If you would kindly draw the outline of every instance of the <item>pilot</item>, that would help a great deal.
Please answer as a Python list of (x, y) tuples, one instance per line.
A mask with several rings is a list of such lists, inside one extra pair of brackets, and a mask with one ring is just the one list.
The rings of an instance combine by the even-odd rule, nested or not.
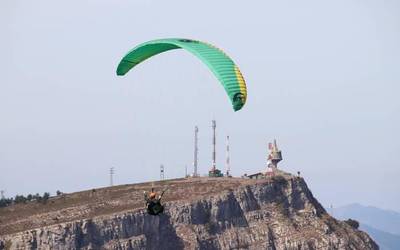
[(145, 190), (144, 193), (144, 198), (146, 202), (147, 212), (152, 215), (157, 215), (163, 212), (164, 211), (164, 207), (161, 203), (161, 199), (165, 191), (163, 191), (157, 198), (157, 194), (154, 190), (154, 188), (152, 188), (150, 193), (148, 196)]

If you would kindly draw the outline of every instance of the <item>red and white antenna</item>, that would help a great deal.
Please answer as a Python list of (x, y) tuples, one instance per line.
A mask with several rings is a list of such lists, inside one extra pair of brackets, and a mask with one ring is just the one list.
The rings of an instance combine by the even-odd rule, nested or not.
[(227, 136), (226, 139), (226, 176), (229, 177), (230, 175), (230, 149), (229, 140), (229, 136)]

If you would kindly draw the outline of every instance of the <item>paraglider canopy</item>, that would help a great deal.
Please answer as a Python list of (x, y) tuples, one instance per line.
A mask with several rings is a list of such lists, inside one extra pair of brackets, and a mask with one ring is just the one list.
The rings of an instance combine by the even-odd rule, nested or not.
[(184, 49), (192, 53), (205, 63), (218, 79), (225, 89), (235, 111), (240, 110), (246, 102), (247, 96), (247, 90), (245, 81), (238, 67), (228, 55), (218, 48), (210, 44), (195, 40), (179, 38), (174, 38), (170, 39), (161, 39), (149, 41), (141, 44), (135, 47), (124, 56), (120, 62), (117, 69), (117, 75), (125, 75), (127, 72), (138, 64), (155, 55), (169, 50), (178, 49)]

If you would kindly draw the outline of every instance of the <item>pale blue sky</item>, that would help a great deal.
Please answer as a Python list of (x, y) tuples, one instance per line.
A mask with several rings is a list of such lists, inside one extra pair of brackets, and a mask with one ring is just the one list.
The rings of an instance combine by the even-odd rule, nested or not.
[[(0, 6), (0, 189), (5, 189), (7, 195), (61, 190), (67, 192), (108, 185), (108, 169), (113, 165), (116, 169), (115, 182), (119, 184), (155, 180), (159, 177), (159, 163), (165, 164), (167, 178), (183, 176), (185, 165), (192, 166), (193, 127), (197, 124), (200, 130), (200, 171), (205, 174), (211, 163), (211, 118), (217, 119), (218, 166), (223, 169), (224, 155), (224, 136), (231, 135), (232, 169), (234, 176), (264, 169), (266, 143), (276, 137), (283, 153), (282, 169), (291, 172), (301, 171), (316, 197), (325, 205), (332, 204), (336, 206), (354, 202), (400, 211), (399, 151), (400, 147), (400, 80), (400, 4), (397, 0), (273, 1), (102, 1), (30, 1), (2, 0)], [(234, 113), (224, 92), (216, 79), (200, 61), (185, 51), (171, 51), (153, 58), (139, 66), (124, 77), (116, 77), (115, 70), (120, 58), (136, 44), (152, 39), (165, 37), (183, 37), (204, 40), (224, 49), (240, 67), (248, 85), (248, 103), (241, 111)]]

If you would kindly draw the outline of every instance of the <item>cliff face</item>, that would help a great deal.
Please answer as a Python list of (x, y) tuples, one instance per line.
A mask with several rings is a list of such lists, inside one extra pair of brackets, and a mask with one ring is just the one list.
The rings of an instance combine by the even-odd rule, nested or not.
[[(33, 220), (32, 215), (14, 222), (19, 225), (25, 225), (27, 230), (16, 232), (16, 228), (11, 221), (7, 221), (7, 215), (2, 218), (6, 223), (0, 229), (3, 234), (0, 238), (0, 249), (166, 249), (379, 249), (368, 235), (330, 217), (313, 196), (303, 179), (288, 175), (282, 175), (268, 180), (251, 180), (222, 178), (217, 181), (206, 178), (188, 179), (163, 184), (170, 185), (169, 196), (166, 196), (166, 212), (160, 216), (150, 216), (140, 208), (125, 209), (121, 211), (90, 216), (84, 213), (81, 218), (70, 221), (48, 223), (38, 228), (31, 228), (41, 221), (28, 224), (28, 220)], [(46, 221), (46, 217), (54, 216), (55, 210), (36, 215)], [(142, 192), (138, 186), (128, 193)], [(83, 205), (74, 205), (79, 210)], [(182, 195), (172, 196), (182, 191)], [(63, 221), (62, 214), (58, 220)], [(193, 195), (187, 194), (191, 190)]]

